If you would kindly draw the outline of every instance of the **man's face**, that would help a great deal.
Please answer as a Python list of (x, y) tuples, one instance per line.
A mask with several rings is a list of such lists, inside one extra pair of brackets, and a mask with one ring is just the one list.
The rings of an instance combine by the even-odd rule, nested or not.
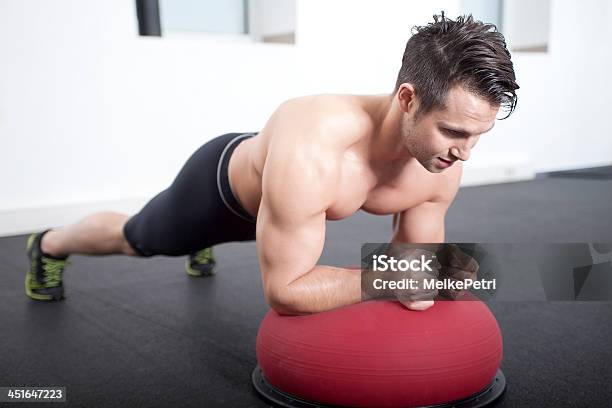
[(407, 149), (429, 172), (440, 173), (449, 167), (457, 160), (467, 161), (471, 151), (482, 134), (490, 130), (493, 126), (499, 109), (499, 105), (493, 105), (487, 101), (460, 87), (455, 87), (448, 93), (445, 108), (441, 110), (434, 110), (415, 119), (414, 114), (405, 114), (402, 126), (402, 136)]

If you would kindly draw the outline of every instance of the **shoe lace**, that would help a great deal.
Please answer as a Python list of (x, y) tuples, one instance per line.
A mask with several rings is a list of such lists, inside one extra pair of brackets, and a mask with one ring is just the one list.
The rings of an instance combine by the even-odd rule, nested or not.
[(42, 258), (42, 267), (45, 278), (45, 286), (50, 287), (58, 286), (61, 282), (61, 274), (67, 263), (67, 260), (62, 260), (47, 258)]
[(195, 261), (202, 264), (209, 263), (213, 257), (212, 250), (212, 248), (206, 248), (204, 249), (199, 251), (195, 253), (194, 258)]

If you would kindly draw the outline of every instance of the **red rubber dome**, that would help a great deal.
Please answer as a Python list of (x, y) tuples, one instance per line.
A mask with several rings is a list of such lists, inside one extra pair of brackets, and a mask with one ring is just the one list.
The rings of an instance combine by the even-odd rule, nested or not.
[(260, 327), (257, 339), (257, 358), (264, 376), (270, 385), (290, 395), (321, 404), (361, 407), (402, 407), (436, 405), (466, 398), (484, 390), (494, 379), (502, 358), (502, 340), (498, 324), (486, 305), (479, 300), (469, 301), (438, 301), (428, 310), (422, 312), (410, 311), (396, 301), (369, 301), (318, 314), (302, 316), (281, 316), (272, 310), (268, 312)]

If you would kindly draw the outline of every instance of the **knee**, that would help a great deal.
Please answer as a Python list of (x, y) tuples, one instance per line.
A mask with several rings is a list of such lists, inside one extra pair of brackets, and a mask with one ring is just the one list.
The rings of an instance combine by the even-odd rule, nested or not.
[(123, 242), (122, 246), (121, 251), (124, 255), (138, 257), (142, 256), (140, 254), (136, 252), (124, 236), (123, 237)]
[(142, 256), (134, 248), (127, 238), (125, 234), (124, 228), (127, 221), (127, 217), (126, 220), (119, 225), (115, 233), (118, 237), (119, 250), (122, 254), (130, 256)]

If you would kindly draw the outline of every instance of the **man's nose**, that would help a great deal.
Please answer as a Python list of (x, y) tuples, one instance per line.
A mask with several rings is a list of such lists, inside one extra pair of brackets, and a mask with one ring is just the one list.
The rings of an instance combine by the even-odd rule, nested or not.
[(455, 146), (450, 149), (451, 154), (456, 158), (462, 161), (466, 161), (469, 159), (471, 150), (470, 147), (466, 145), (467, 146)]

